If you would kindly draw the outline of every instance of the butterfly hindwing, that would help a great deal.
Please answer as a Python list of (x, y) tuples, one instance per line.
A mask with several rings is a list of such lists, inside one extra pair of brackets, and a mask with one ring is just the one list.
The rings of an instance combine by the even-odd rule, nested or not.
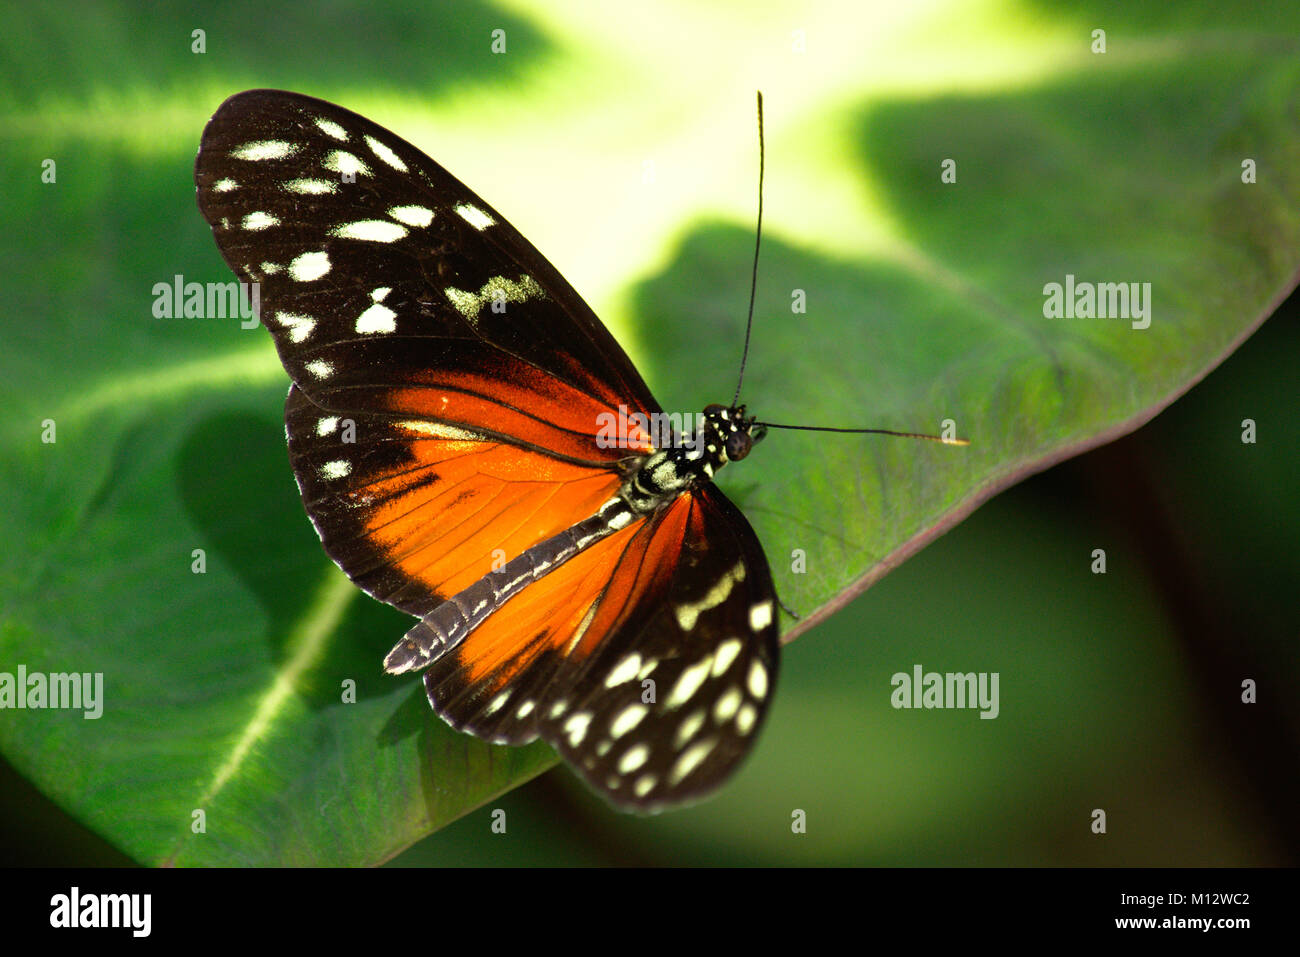
[(491, 739), (519, 745), (540, 736), (553, 745), (590, 785), (618, 806), (645, 811), (680, 803), (710, 791), (730, 775), (757, 735), (775, 684), (779, 658), (774, 590), (766, 560), (748, 521), (713, 485), (680, 497), (655, 517), (622, 531), (623, 541), (607, 540), (614, 567), (594, 553), (586, 563), (575, 559), (554, 573), (549, 593), (523, 591), (453, 652), (437, 660), (426, 673), (426, 687), (435, 709), (452, 724)]

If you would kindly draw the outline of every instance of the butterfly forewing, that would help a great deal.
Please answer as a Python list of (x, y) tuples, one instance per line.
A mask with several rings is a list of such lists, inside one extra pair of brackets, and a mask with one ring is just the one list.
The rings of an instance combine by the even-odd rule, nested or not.
[[(479, 373), (507, 383), (502, 373), (530, 366), (539, 372), (528, 384), (566, 385), (607, 405), (654, 411), (654, 400), (623, 351), (560, 274), (496, 211), (415, 147), (369, 120), (321, 100), (274, 90), (253, 90), (231, 97), (219, 108), (204, 131), (196, 166), (200, 210), (213, 228), (224, 258), (244, 281), (260, 283), (262, 317), (292, 378), (318, 406), (355, 408), (376, 398), (363, 387), (426, 381), (439, 372)], [(334, 393), (356, 388), (364, 395), (344, 398)]]
[(489, 205), (413, 146), (363, 117), (323, 101), (279, 91), (254, 90), (227, 99), (205, 129), (196, 165), (199, 204), (228, 263), (244, 281), (259, 284), (262, 318), (296, 387), (286, 403), (286, 428), (295, 475), (325, 549), (368, 594), (420, 616), (501, 561), (572, 524), (576, 510), (608, 498), (628, 449), (602, 448), (594, 441), (601, 413), (655, 412), (654, 400), (622, 350), (559, 273)]
[[(363, 117), (323, 101), (281, 91), (255, 90), (227, 99), (205, 129), (196, 165), (199, 205), (226, 260), (244, 282), (259, 284), (261, 317), (293, 382), (285, 406), (290, 458), (306, 508), (328, 553), (367, 593), (425, 620), (422, 629), (466, 595), (479, 596), (469, 632), (430, 652), (425, 685), (433, 708), (455, 727), (501, 743), (548, 740), (591, 785), (623, 809), (653, 810), (701, 795), (724, 781), (753, 743), (773, 687), (779, 654), (772, 582), (761, 548), (746, 520), (709, 481), (634, 514), (620, 497), (626, 480), (654, 449), (641, 419), (660, 409), (621, 348), (557, 271), (497, 212), (415, 147)], [(498, 571), (507, 560), (526, 563), (529, 574), (498, 594)], [(550, 566), (556, 540), (582, 544)], [(614, 422), (621, 446), (597, 441)]]

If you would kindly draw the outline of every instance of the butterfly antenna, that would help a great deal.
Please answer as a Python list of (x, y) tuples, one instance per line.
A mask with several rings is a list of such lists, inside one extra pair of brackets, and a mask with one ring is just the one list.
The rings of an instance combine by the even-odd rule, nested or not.
[(843, 428), (781, 424), (765, 422), (756, 422), (755, 425), (763, 426), (769, 429), (782, 429), (860, 434), (878, 434), (936, 441), (946, 444), (964, 446), (969, 445), (969, 440), (955, 437), (950, 438), (936, 435), (877, 429)]
[(760, 156), (760, 164), (758, 186), (758, 208), (753, 267), (751, 282), (751, 291), (745, 335), (737, 387), (731, 406), (738, 406), (750, 340), (755, 301), (762, 222), (764, 159), (763, 104), (761, 91), (757, 91), (757, 112)]
[[(755, 303), (759, 256), (761, 243), (765, 157), (762, 92), (757, 91), (757, 113), (760, 159), (758, 185), (758, 205), (755, 244), (750, 296), (745, 335), (737, 386), (732, 404), (733, 408), (738, 405), (749, 348)], [(882, 429), (856, 429), (764, 423), (754, 423), (770, 429), (783, 429), (864, 434), (879, 434), (936, 441), (952, 445), (969, 445), (969, 440), (945, 437), (927, 434), (894, 431)]]

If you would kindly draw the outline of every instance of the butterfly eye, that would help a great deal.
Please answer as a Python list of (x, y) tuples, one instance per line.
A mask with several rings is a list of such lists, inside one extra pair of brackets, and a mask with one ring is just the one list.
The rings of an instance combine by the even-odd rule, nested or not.
[(749, 434), (745, 432), (734, 432), (727, 438), (726, 449), (728, 459), (733, 462), (741, 460), (749, 454), (753, 443)]

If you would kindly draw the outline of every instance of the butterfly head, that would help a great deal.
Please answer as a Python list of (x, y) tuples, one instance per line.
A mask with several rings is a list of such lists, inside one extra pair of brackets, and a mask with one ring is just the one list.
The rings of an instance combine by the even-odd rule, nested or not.
[(712, 403), (704, 409), (704, 448), (715, 469), (729, 462), (739, 461), (747, 456), (755, 443), (762, 439), (766, 433), (766, 427), (756, 423), (756, 417), (746, 415), (745, 405), (730, 407)]

